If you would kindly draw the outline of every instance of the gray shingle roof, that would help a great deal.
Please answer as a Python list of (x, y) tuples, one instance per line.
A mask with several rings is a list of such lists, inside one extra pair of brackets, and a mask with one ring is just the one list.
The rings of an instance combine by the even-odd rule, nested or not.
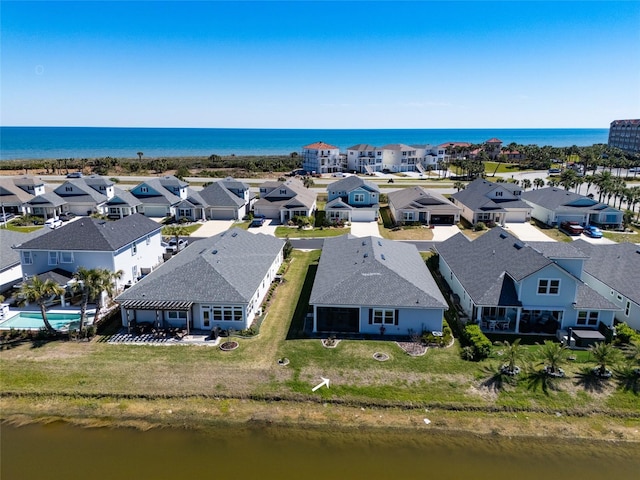
[(184, 301), (226, 304), (248, 303), (256, 291), (283, 247), (285, 242), (272, 236), (261, 234), (253, 234), (241, 229), (234, 228), (218, 235), (195, 242), (182, 251), (118, 297), (119, 302), (130, 300), (167, 301), (179, 300)]
[(31, 199), (33, 195), (27, 192), (15, 184), (14, 179), (12, 178), (0, 178), (0, 198), (4, 204), (20, 204), (24, 203)]
[(371, 182), (365, 180), (355, 175), (351, 175), (332, 183), (327, 186), (327, 190), (343, 191), (350, 192), (360, 187), (362, 187), (371, 191), (378, 192), (380, 191), (377, 185)]
[(585, 254), (572, 243), (550, 241), (552, 242), (542, 241), (528, 241), (528, 245), (541, 253), (546, 257), (552, 259), (573, 259), (588, 258)]
[(424, 262), (414, 245), (373, 237), (357, 238), (347, 235), (325, 239), (321, 257), (310, 298), (310, 304), (339, 305), (387, 306), (429, 308), (447, 308), (447, 304)]
[[(578, 210), (582, 211), (595, 210), (602, 210), (611, 207), (579, 194), (555, 187), (548, 187), (539, 189), (527, 191), (522, 194), (523, 199), (531, 204), (535, 204), (550, 210)], [(617, 211), (617, 209), (612, 210)]]
[(146, 235), (161, 229), (161, 225), (140, 214), (134, 214), (115, 221), (100, 220), (87, 217), (78, 219), (52, 231), (48, 234), (28, 241), (17, 247), (22, 250), (47, 250), (70, 251), (115, 251)]
[(601, 245), (595, 245), (580, 239), (571, 243), (589, 257), (584, 263), (584, 271), (635, 302), (640, 304), (640, 246), (630, 243), (625, 243)]
[(114, 187), (114, 196), (107, 201), (106, 205), (109, 206), (126, 205), (130, 207), (136, 206), (141, 204), (142, 202), (132, 194), (128, 191), (122, 189), (118, 187)]
[(33, 198), (26, 203), (33, 206), (40, 205), (50, 205), (56, 207), (61, 206), (67, 203), (65, 199), (61, 198), (60, 196), (53, 192), (50, 192), (37, 196)]
[[(257, 207), (263, 204), (272, 205), (288, 208), (298, 206), (302, 206), (311, 209), (316, 200), (317, 194), (310, 189), (305, 187), (300, 180), (294, 178), (283, 182), (264, 182), (261, 187), (270, 188), (272, 189), (255, 203)], [(293, 192), (294, 196), (290, 198), (286, 198), (279, 196), (279, 190), (281, 186), (287, 188)]]
[(504, 183), (495, 183), (482, 179), (477, 179), (467, 185), (465, 189), (451, 195), (451, 197), (460, 203), (475, 211), (482, 210), (503, 211), (507, 208), (522, 208), (531, 209), (531, 206), (522, 200), (518, 199), (497, 201), (487, 197), (488, 193), (497, 188), (501, 187), (510, 192), (518, 191), (521, 189), (514, 184)]
[[(204, 202), (206, 206), (219, 207), (230, 207), (239, 208), (244, 204), (244, 200), (240, 198), (229, 190), (228, 189), (224, 181), (218, 181), (212, 183), (200, 191), (199, 195)], [(237, 183), (242, 185), (241, 181)]]
[(460, 233), (445, 241), (436, 245), (436, 249), (452, 270), (467, 292), (476, 304), (487, 305), (498, 305), (502, 295), (509, 293), (509, 287), (504, 283), (512, 281), (507, 278), (507, 273), (514, 281), (519, 281), (553, 262), (503, 229), (496, 227), (473, 241), (468, 240), (466, 236)]
[(21, 244), (45, 234), (50, 233), (52, 230), (48, 228), (44, 228), (28, 233), (23, 233), (2, 228), (0, 231), (0, 270), (1, 270), (11, 267), (20, 263), (20, 252), (12, 248), (15, 245)]
[(432, 190), (428, 190), (422, 187), (416, 186), (417, 187), (405, 188), (392, 192), (388, 193), (389, 202), (396, 210), (401, 209), (428, 209), (432, 211), (437, 211), (440, 209), (444, 209), (448, 211), (453, 210), (461, 211), (461, 208), (455, 205), (442, 195)]
[(142, 195), (144, 194), (135, 195), (143, 204), (164, 205), (174, 205), (180, 202), (182, 199), (167, 188), (188, 186), (188, 185), (171, 176), (166, 177), (149, 179), (141, 183), (140, 185), (144, 184), (156, 191), (159, 195)]
[(357, 144), (355, 145), (347, 148), (347, 150), (360, 151), (371, 151), (376, 150), (377, 147), (367, 144)]

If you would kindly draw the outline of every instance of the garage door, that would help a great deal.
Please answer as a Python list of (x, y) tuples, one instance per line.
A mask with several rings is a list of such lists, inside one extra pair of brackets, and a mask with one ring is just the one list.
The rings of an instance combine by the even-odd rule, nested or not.
[(354, 209), (351, 214), (352, 221), (359, 222), (366, 222), (373, 221), (376, 219), (374, 211), (370, 210), (358, 210)]
[(236, 220), (236, 210), (232, 209), (210, 209), (210, 218), (213, 220)]
[(505, 222), (509, 222), (520, 223), (525, 222), (526, 213), (522, 211), (508, 211), (505, 215)]
[(431, 224), (436, 225), (453, 225), (455, 222), (455, 216), (453, 215), (431, 215), (430, 220)]

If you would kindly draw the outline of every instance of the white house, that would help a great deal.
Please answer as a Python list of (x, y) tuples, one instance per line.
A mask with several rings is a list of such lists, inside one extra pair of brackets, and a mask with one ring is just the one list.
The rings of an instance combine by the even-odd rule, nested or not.
[(253, 234), (241, 229), (235, 228), (212, 237), (197, 241), (132, 287), (126, 290), (115, 299), (121, 305), (123, 326), (127, 327), (138, 323), (153, 323), (160, 327), (171, 326), (210, 331), (214, 328), (242, 330), (250, 327), (254, 320), (262, 313), (260, 308), (283, 260), (284, 241), (264, 234)]
[(345, 170), (346, 166), (346, 161), (340, 152), (338, 147), (320, 141), (302, 147), (302, 157), (303, 163), (302, 167), (305, 171), (310, 173), (314, 172), (319, 174), (328, 173), (341, 172)]

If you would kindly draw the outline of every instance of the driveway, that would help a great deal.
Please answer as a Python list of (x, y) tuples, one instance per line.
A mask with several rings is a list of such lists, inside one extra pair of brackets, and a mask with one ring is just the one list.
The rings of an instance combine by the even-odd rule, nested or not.
[(556, 241), (549, 237), (528, 222), (522, 223), (506, 223), (504, 228), (516, 236), (521, 240), (526, 241), (551, 241), (549, 242)]
[(379, 230), (377, 221), (373, 221), (369, 222), (351, 222), (351, 235), (358, 237), (366, 237), (368, 236), (381, 237)]
[(446, 226), (444, 225), (437, 225), (432, 229), (433, 237), (432, 242), (439, 242), (444, 241), (452, 237), (458, 233), (460, 233), (460, 230), (457, 225)]
[(252, 227), (248, 228), (248, 231), (255, 234), (262, 233), (268, 235), (275, 236), (276, 227), (280, 225), (277, 220), (273, 219), (266, 219), (262, 226), (258, 227)]
[(617, 243), (615, 242), (614, 241), (604, 237), (600, 238), (593, 238), (583, 234), (584, 235), (572, 236), (571, 235), (571, 239), (575, 241), (576, 240), (581, 239), (589, 243), (594, 244), (600, 245), (607, 244), (613, 244)]
[(194, 232), (194, 237), (210, 237), (216, 235), (229, 229), (233, 225), (234, 221), (232, 220), (209, 220), (205, 222), (200, 228)]

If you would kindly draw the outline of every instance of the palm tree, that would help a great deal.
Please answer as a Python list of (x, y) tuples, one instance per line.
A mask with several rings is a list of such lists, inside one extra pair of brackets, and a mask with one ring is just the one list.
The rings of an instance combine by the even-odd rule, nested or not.
[(137, 153), (137, 154), (139, 158), (139, 160), (141, 160), (143, 155), (144, 155), (144, 153), (140, 151), (138, 152)]
[(523, 352), (522, 347), (520, 344), (520, 338), (517, 338), (512, 344), (507, 341), (502, 342), (501, 344), (504, 348), (503, 356), (506, 362), (502, 367), (501, 371), (509, 375), (516, 375), (521, 369), (517, 366), (517, 362), (523, 357)]
[[(107, 269), (97, 269), (98, 273), (98, 286), (101, 290), (101, 293), (105, 293), (108, 298), (112, 299), (117, 291), (117, 281), (123, 277), (124, 271), (120, 270), (113, 272)], [(94, 323), (97, 323), (100, 312), (102, 308), (102, 300), (103, 296), (100, 294), (97, 298), (97, 307), (94, 319)]]
[(618, 361), (620, 356), (620, 351), (613, 346), (611, 343), (600, 342), (589, 347), (590, 354), (598, 365), (594, 371), (599, 377), (606, 377), (611, 375), (611, 373), (607, 367), (610, 366)]
[(564, 372), (560, 367), (566, 363), (569, 352), (568, 347), (552, 341), (545, 341), (538, 351), (539, 365), (544, 365), (544, 371), (547, 375), (559, 377), (564, 376)]
[(526, 178), (522, 180), (522, 186), (525, 191), (532, 186), (532, 182), (530, 179)]
[(544, 179), (540, 178), (535, 178), (533, 181), (533, 183), (536, 188), (537, 189), (543, 187), (544, 187), (545, 183)]
[(46, 302), (53, 296), (59, 296), (65, 294), (65, 288), (50, 279), (43, 282), (39, 277), (35, 276), (29, 281), (21, 283), (20, 294), (26, 302), (34, 302), (39, 305), (45, 327), (49, 333), (56, 333), (56, 331), (51, 325), (48, 320), (46, 312)]
[(174, 237), (176, 244), (176, 254), (180, 249), (179, 241), (179, 237), (184, 236), (189, 236), (191, 233), (191, 231), (182, 225), (170, 225), (164, 229), (163, 234)]
[[(76, 282), (76, 288), (82, 292), (81, 315), (79, 329), (79, 334), (82, 335), (86, 321), (86, 312), (88, 303), (92, 300), (99, 304), (105, 291), (109, 297), (113, 297), (115, 281), (123, 276), (122, 270), (114, 273), (107, 269), (95, 268), (97, 269), (88, 269), (84, 267), (79, 267), (74, 275)], [(94, 319), (94, 323), (96, 322), (100, 308), (98, 308)]]
[(453, 187), (457, 189), (458, 193), (461, 190), (465, 189), (465, 184), (461, 181), (456, 181), (455, 183), (454, 181)]

